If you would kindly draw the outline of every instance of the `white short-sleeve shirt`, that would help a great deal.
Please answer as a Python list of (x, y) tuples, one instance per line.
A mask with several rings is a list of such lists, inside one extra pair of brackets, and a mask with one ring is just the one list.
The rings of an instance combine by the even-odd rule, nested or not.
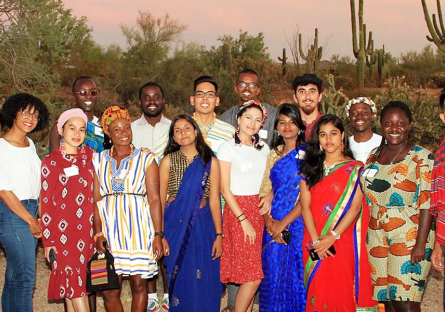
[(371, 138), (371, 139), (365, 142), (357, 142), (355, 141), (353, 136), (349, 137), (349, 145), (355, 159), (364, 163), (366, 163), (366, 161), (372, 150), (377, 147), (381, 145), (382, 136), (375, 133), (374, 132)]
[(242, 145), (235, 145), (235, 140), (232, 139), (223, 143), (218, 150), (217, 157), (220, 161), (231, 162), (230, 188), (231, 192), (235, 195), (255, 195), (259, 193), (266, 166), (267, 160), (270, 150), (268, 145), (263, 142), (263, 148), (259, 150), (252, 146)]
[(19, 200), (34, 199), (38, 199), (40, 194), (41, 180), (40, 170), (41, 168), (41, 161), (38, 156), (33, 141), (28, 138), (30, 145), (29, 147), (17, 147), (12, 145), (5, 140), (0, 138), (0, 191), (12, 191), (17, 196)]

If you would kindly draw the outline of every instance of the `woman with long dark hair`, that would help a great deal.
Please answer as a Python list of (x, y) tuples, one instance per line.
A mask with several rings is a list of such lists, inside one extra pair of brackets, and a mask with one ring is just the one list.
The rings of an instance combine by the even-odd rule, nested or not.
[[(269, 155), (260, 193), (260, 198), (265, 198), (270, 194), (274, 195), (270, 212), (263, 215), (267, 230), (263, 236), (262, 261), (264, 276), (259, 289), (260, 295), (260, 311), (282, 312), (286, 311), (305, 312), (305, 290), (303, 279), (302, 241), (304, 232), (304, 228), (299, 199), (300, 176), (304, 161), (304, 147), (305, 127), (301, 119), (299, 111), (294, 105), (285, 103), (278, 108), (278, 114), (275, 120), (272, 147), (271, 153)], [(287, 240), (286, 235), (290, 235), (290, 240)]]
[(221, 261), (221, 282), (241, 284), (235, 300), (235, 311), (251, 311), (255, 294), (263, 277), (261, 258), (262, 239), (264, 227), (264, 221), (259, 212), (259, 194), (262, 178), (265, 170), (269, 148), (265, 143), (260, 140), (258, 134), (267, 117), (267, 110), (259, 101), (251, 100), (244, 103), (239, 109), (237, 115), (238, 129), (233, 139), (222, 144), (218, 151), (218, 157), (221, 169), (221, 192), (226, 202), (223, 214), (224, 251)]
[(220, 171), (218, 161), (213, 155), (211, 148), (206, 144), (197, 124), (189, 115), (179, 115), (173, 119), (170, 127), (168, 145), (160, 166), (161, 180), (160, 179), (161, 199), (165, 212), (165, 219), (166, 239), (170, 247), (170, 254), (164, 260), (168, 275), (170, 299), (170, 311), (219, 311), (221, 299), (222, 287), (219, 277), (219, 259), (222, 254), (223, 237), (222, 231), (220, 195)]
[(41, 186), (40, 179), (40, 172), (41, 162), (38, 156), (33, 141), (27, 136), (31, 133), (41, 130), (48, 125), (49, 114), (48, 109), (41, 100), (29, 94), (22, 93), (13, 95), (6, 100), (2, 107), (1, 113), (3, 125), (8, 130), (0, 140), (0, 240), (5, 250), (7, 262), (5, 276), (5, 282), (2, 295), (2, 311), (7, 312), (33, 312), (32, 298), (35, 284), (36, 268), (36, 249), (37, 239), (42, 235), (41, 224), (37, 219), (38, 201)]
[(433, 156), (430, 151), (409, 141), (409, 134), (412, 129), (413, 121), (411, 111), (407, 105), (399, 101), (391, 101), (381, 110), (380, 121), (384, 140), (380, 146), (372, 151), (366, 165), (361, 181), (371, 212), (371, 218), (369, 224), (367, 247), (369, 251), (373, 286), (373, 298), (385, 304), (386, 311), (420, 311), (420, 304), (431, 264), (430, 258), (434, 244), (434, 232), (431, 228), (432, 217), (429, 213), (431, 193), (431, 173), (433, 165)]
[(376, 304), (371, 298), (371, 285), (366, 248), (366, 232), (369, 214), (363, 205), (363, 194), (360, 187), (360, 176), (362, 169), (362, 163), (353, 159), (342, 122), (336, 115), (324, 115), (316, 124), (306, 151), (306, 161), (300, 186), (302, 214), (306, 228), (303, 242), (304, 280), (307, 290), (307, 296), (306, 311), (354, 311), (375, 308)]

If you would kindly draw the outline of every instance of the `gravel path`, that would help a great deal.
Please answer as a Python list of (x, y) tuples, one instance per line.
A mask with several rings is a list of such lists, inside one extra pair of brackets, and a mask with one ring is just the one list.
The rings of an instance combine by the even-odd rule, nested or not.
[[(41, 247), (38, 249), (37, 266), (37, 284), (34, 296), (34, 312), (64, 312), (63, 305), (61, 302), (50, 302), (46, 299), (49, 275), (49, 269), (43, 256), (43, 251)], [(432, 268), (428, 281), (427, 286), (422, 304), (422, 312), (439, 312), (443, 311), (442, 305), (443, 291), (443, 273), (437, 271)], [(124, 287), (121, 298), (124, 305), (125, 311), (130, 311), (131, 299), (131, 294), (129, 288), (128, 282), (124, 282)], [(6, 263), (4, 253), (0, 251), (0, 289), (3, 288), (5, 269)], [(101, 298), (99, 296), (98, 301), (98, 307), (97, 312), (105, 312)], [(227, 298), (226, 294), (223, 298), (221, 308), (225, 307)], [(254, 305), (254, 311), (258, 312), (258, 305)]]

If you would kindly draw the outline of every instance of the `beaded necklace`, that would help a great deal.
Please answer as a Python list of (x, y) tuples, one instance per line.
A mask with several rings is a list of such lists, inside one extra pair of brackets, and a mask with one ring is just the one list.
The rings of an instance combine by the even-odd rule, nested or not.
[(113, 175), (112, 169), (113, 151), (114, 146), (111, 147), (109, 154), (110, 157), (109, 162), (109, 173), (113, 181), (119, 184), (125, 183), (124, 182), (128, 176), (132, 166), (133, 160), (134, 145), (130, 144), (130, 160), (129, 164), (128, 169), (123, 179), (119, 179)]

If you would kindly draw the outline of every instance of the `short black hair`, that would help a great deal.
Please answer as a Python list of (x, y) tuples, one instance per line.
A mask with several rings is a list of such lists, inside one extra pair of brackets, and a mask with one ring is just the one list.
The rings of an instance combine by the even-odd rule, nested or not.
[(320, 93), (322, 93), (323, 89), (323, 83), (321, 79), (319, 78), (314, 74), (310, 74), (306, 73), (307, 74), (303, 74), (303, 76), (296, 76), (292, 84), (294, 92), (295, 93), (296, 93), (298, 86), (306, 86), (310, 84), (313, 84), (317, 86), (319, 94)]
[(140, 87), (139, 92), (139, 100), (143, 100), (141, 98), (143, 89), (145, 89), (147, 87), (154, 86), (159, 88), (161, 92), (163, 100), (164, 98), (164, 91), (162, 87), (158, 84), (154, 82), (147, 82), (142, 86)]
[(172, 153), (178, 151), (181, 147), (174, 139), (174, 129), (175, 123), (179, 120), (183, 119), (189, 122), (193, 126), (197, 133), (195, 140), (195, 146), (197, 150), (199, 155), (203, 160), (206, 165), (214, 156), (212, 149), (207, 145), (203, 137), (198, 125), (194, 119), (188, 115), (182, 114), (183, 115), (178, 115), (174, 117), (172, 121), (169, 129), (167, 146), (165, 150), (165, 156)]
[(398, 101), (390, 101), (383, 107), (380, 113), (380, 121), (381, 123), (386, 114), (388, 110), (394, 108), (398, 108), (402, 110), (407, 118), (408, 118), (410, 123), (414, 122), (413, 121), (412, 113), (409, 107), (404, 102)]
[(441, 112), (443, 112), (444, 107), (445, 95), (445, 90), (444, 88), (441, 92), (439, 102), (439, 107), (441, 108)]
[(39, 118), (38, 122), (36, 126), (31, 132), (32, 133), (43, 129), (48, 125), (49, 117), (49, 112), (46, 106), (43, 101), (36, 97), (27, 93), (18, 93), (8, 97), (3, 105), (0, 113), (2, 121), (2, 127), (11, 129), (12, 128), (18, 112), (24, 110), (28, 107), (34, 108), (39, 114)]
[(247, 68), (244, 69), (240, 72), (239, 73), (237, 77), (237, 80), (239, 80), (239, 77), (243, 74), (250, 74), (254, 75), (258, 77), (258, 81), (260, 80), (260, 76), (259, 75), (255, 70)]
[(212, 84), (215, 88), (215, 92), (218, 92), (218, 85), (216, 81), (213, 77), (209, 76), (201, 76), (196, 79), (195, 78), (194, 85), (194, 92), (196, 92), (197, 87), (199, 84), (207, 82)]
[(73, 94), (75, 91), (75, 87), (77, 83), (81, 80), (90, 80), (94, 82), (94, 80), (89, 76), (81, 76), (77, 78), (76, 78), (72, 85), (72, 90)]

